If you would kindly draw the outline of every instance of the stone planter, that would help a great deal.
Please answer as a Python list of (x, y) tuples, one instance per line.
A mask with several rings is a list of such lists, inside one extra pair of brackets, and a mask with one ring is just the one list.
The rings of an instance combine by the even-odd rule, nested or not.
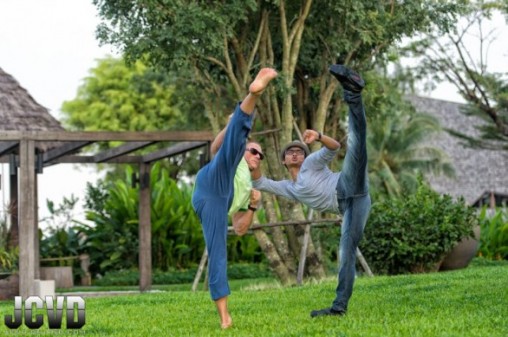
[(73, 278), (72, 267), (68, 266), (64, 266), (60, 267), (40, 267), (40, 276), (41, 280), (55, 280), (55, 286), (58, 288), (72, 288), (74, 285)]
[(17, 273), (16, 273), (4, 278), (0, 279), (0, 300), (13, 300), (15, 296), (19, 296), (19, 277)]
[(473, 231), (474, 231), (474, 238), (469, 238), (461, 240), (444, 259), (440, 266), (439, 270), (442, 271), (460, 269), (467, 267), (478, 251), (480, 235), (480, 226), (476, 226)]

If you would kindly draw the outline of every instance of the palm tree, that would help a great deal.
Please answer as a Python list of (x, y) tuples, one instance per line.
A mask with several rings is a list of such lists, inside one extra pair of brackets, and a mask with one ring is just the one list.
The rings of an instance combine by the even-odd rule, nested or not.
[(373, 190), (381, 194), (391, 196), (400, 196), (404, 190), (410, 193), (416, 189), (418, 174), (444, 174), (450, 176), (454, 174), (453, 168), (446, 154), (440, 149), (427, 145), (424, 141), (435, 136), (441, 130), (438, 120), (429, 115), (414, 112), (414, 109), (402, 109), (393, 113), (379, 113), (372, 119), (369, 125), (368, 141), (369, 161), (369, 179)]

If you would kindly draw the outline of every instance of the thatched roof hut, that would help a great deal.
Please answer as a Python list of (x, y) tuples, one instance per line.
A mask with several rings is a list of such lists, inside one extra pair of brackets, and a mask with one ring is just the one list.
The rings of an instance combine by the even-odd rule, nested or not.
[[(444, 131), (440, 135), (429, 137), (428, 143), (445, 151), (453, 163), (455, 170), (456, 178), (427, 176), (432, 187), (438, 192), (449, 194), (455, 197), (463, 196), (468, 204), (474, 204), (488, 193), (499, 196), (508, 195), (508, 151), (499, 151), (472, 149), (463, 145), (459, 139)], [(427, 113), (437, 118), (444, 129), (456, 130), (471, 136), (479, 136), (479, 131), (474, 127), (485, 122), (477, 116), (467, 116), (460, 111), (466, 106), (463, 104), (415, 96), (407, 97), (418, 112)]]
[[(37, 131), (41, 130), (52, 131), (63, 131), (64, 129), (56, 119), (49, 113), (48, 109), (37, 103), (29, 93), (10, 75), (0, 68), (0, 130), (23, 131)], [(56, 143), (48, 143), (40, 144), (36, 144), (40, 150), (45, 151), (57, 145)]]

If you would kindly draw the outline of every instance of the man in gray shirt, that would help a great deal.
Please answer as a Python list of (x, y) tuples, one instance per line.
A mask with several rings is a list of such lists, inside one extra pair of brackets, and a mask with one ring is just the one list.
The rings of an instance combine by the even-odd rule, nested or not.
[(352, 294), (355, 277), (356, 250), (361, 239), (371, 205), (367, 175), (366, 120), (361, 94), (365, 82), (358, 74), (342, 65), (337, 64), (330, 67), (330, 72), (341, 84), (344, 90), (344, 98), (349, 106), (349, 115), (348, 148), (341, 172), (333, 172), (329, 169), (328, 165), (336, 156), (340, 148), (340, 143), (334, 139), (314, 130), (306, 130), (303, 134), (303, 139), (306, 144), (310, 144), (316, 141), (322, 142), (323, 148), (309, 155), (308, 147), (303, 143), (295, 141), (285, 146), (281, 155), (282, 162), (290, 173), (292, 180), (274, 181), (262, 176), (259, 166), (251, 172), (254, 188), (301, 202), (318, 211), (335, 213), (343, 215), (340, 244), (339, 248), (340, 262), (336, 292), (336, 297), (331, 307), (311, 312), (311, 317), (334, 315), (342, 315), (346, 313), (349, 300)]

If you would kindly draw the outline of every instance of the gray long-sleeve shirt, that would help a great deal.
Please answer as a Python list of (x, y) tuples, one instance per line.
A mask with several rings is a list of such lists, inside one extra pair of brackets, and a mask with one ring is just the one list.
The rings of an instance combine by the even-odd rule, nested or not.
[(287, 180), (275, 181), (267, 178), (263, 176), (252, 182), (255, 189), (268, 192), (294, 200), (301, 202), (318, 211), (323, 212), (339, 213), (336, 187), (340, 176), (340, 172), (332, 172), (328, 166), (340, 149), (334, 150), (330, 150), (324, 146), (320, 150), (309, 155), (304, 161), (297, 176), (296, 181)]

